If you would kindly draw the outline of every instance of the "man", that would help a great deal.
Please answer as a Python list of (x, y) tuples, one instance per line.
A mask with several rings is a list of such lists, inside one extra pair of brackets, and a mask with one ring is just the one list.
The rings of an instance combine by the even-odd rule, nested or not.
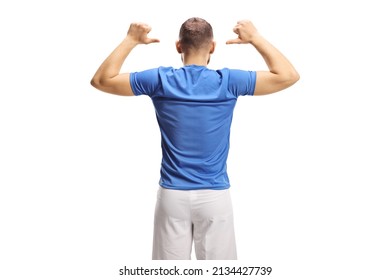
[(239, 36), (235, 39), (229, 40), (226, 44), (252, 44), (263, 58), (268, 67), (268, 71), (248, 71), (227, 69), (213, 70), (206, 68), (215, 49), (212, 26), (206, 21), (199, 18), (190, 18), (182, 24), (176, 46), (184, 65), (178, 69), (170, 67), (161, 67), (138, 72), (121, 74), (120, 70), (124, 61), (134, 47), (140, 44), (157, 43), (158, 39), (149, 38), (150, 27), (143, 23), (131, 23), (126, 37), (101, 65), (90, 83), (98, 89), (109, 93), (128, 96), (146, 94), (152, 99), (161, 133), (163, 156), (161, 166), (161, 176), (155, 213), (153, 252), (153, 259), (190, 259), (193, 241), (197, 259), (208, 259), (220, 260), (237, 259), (233, 220), (233, 214), (229, 191), (230, 186), (226, 168), (226, 161), (228, 156), (230, 128), (234, 106), (239, 95), (263, 95), (283, 90), (298, 81), (299, 75), (290, 62), (279, 51), (260, 35), (251, 21), (245, 20), (239, 21), (233, 30)]

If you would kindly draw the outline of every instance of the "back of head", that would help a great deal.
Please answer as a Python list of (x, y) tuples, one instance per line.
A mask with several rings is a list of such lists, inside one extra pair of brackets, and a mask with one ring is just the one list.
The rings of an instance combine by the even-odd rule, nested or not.
[(185, 21), (180, 28), (179, 39), (183, 52), (193, 51), (197, 51), (202, 48), (209, 47), (209, 45), (213, 40), (213, 30), (211, 25), (205, 20), (197, 17), (193, 17)]

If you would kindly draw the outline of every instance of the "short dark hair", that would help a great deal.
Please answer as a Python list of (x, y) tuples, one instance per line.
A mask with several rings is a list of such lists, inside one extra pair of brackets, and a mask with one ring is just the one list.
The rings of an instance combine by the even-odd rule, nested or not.
[(182, 48), (184, 52), (190, 49), (197, 50), (201, 48), (206, 46), (212, 42), (213, 38), (213, 30), (211, 25), (205, 20), (201, 18), (197, 17), (192, 17), (185, 21), (182, 25), (180, 29), (179, 35), (179, 39)]

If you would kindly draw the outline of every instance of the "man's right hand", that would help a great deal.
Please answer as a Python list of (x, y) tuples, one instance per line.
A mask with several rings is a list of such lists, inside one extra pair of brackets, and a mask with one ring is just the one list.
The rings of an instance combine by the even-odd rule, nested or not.
[(151, 31), (151, 27), (147, 24), (143, 23), (139, 23), (135, 22), (137, 23), (132, 23), (129, 28), (127, 35), (129, 37), (133, 40), (138, 44), (144, 44), (155, 43), (160, 42), (160, 40), (155, 38), (149, 38), (147, 34)]

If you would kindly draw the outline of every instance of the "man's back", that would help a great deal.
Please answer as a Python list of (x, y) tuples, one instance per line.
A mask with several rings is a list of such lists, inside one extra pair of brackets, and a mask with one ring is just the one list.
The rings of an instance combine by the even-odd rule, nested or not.
[(224, 69), (216, 71), (203, 66), (188, 65), (178, 69), (164, 67), (131, 74), (131, 84), (135, 95), (144, 94), (151, 96), (155, 107), (157, 119), (161, 130), (163, 155), (160, 184), (167, 188), (187, 190), (194, 189), (225, 189), (230, 186), (226, 168), (226, 161), (228, 157), (230, 128), (237, 97), (241, 95), (253, 94), (256, 78), (256, 72)]

